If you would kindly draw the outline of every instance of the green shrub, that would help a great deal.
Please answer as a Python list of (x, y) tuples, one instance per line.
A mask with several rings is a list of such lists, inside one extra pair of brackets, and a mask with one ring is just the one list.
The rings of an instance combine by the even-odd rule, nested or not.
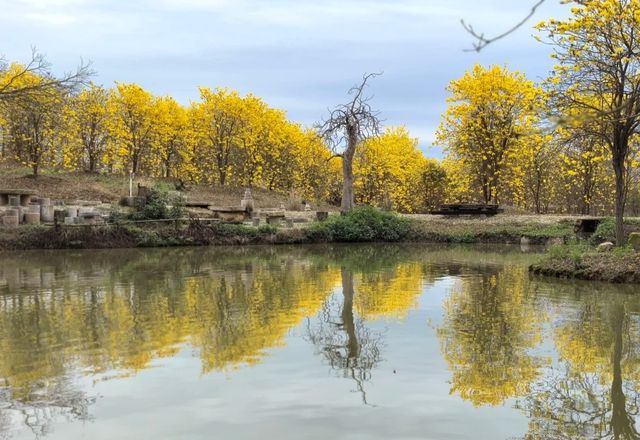
[(406, 237), (410, 230), (410, 221), (390, 212), (386, 212), (370, 207), (358, 207), (341, 216), (331, 216), (327, 220), (313, 224), (307, 231), (308, 237), (314, 241), (361, 242), (384, 241), (398, 241)]
[(593, 245), (597, 245), (604, 242), (611, 242), (615, 243), (616, 234), (615, 231), (615, 220), (612, 218), (607, 218), (600, 223), (597, 228), (595, 232), (590, 239), (590, 243)]
[(132, 219), (137, 220), (151, 220), (174, 219), (182, 218), (185, 212), (184, 203), (181, 197), (171, 197), (166, 189), (159, 187), (153, 187), (148, 189), (146, 203), (141, 207), (132, 215)]
[(257, 230), (259, 234), (268, 235), (272, 235), (277, 233), (279, 229), (275, 226), (270, 224), (266, 224), (258, 227)]

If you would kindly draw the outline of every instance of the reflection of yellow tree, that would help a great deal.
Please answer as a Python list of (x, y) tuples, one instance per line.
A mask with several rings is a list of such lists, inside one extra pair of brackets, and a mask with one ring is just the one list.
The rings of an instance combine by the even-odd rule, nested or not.
[(424, 275), (422, 265), (416, 262), (401, 263), (391, 270), (386, 270), (370, 273), (365, 273), (357, 277), (355, 284), (358, 293), (355, 298), (355, 308), (360, 315), (367, 319), (389, 318), (404, 319), (410, 310), (417, 307), (418, 298), (422, 291)]
[(623, 296), (611, 290), (605, 295), (583, 294), (580, 298), (580, 306), (572, 316), (565, 317), (555, 330), (555, 341), (562, 367), (553, 369), (545, 379), (536, 384), (534, 391), (519, 407), (530, 416), (528, 439), (546, 438), (563, 439), (587, 438), (592, 439), (633, 440), (640, 439), (640, 435), (635, 426), (635, 417), (640, 414), (640, 395), (637, 384), (640, 379), (640, 326), (636, 315), (640, 307), (640, 301), (634, 297)]
[(499, 405), (507, 399), (525, 394), (534, 380), (538, 377), (540, 368), (546, 360), (529, 352), (541, 342), (543, 320), (528, 294), (528, 276), (526, 268), (507, 266), (503, 269), (471, 277), (463, 278), (457, 288), (452, 291), (445, 304), (445, 320), (438, 333), (441, 343), (441, 349), (453, 375), (451, 392), (459, 394), (463, 399), (471, 401), (475, 405)]
[[(45, 278), (40, 270), (26, 277), (21, 268), (14, 278), (24, 285), (29, 280), (36, 284), (43, 279), (50, 279), (49, 285), (33, 290), (27, 295), (5, 283), (0, 301), (0, 376), (11, 386), (14, 398), (28, 400), (34, 390), (49, 386), (76, 366), (95, 373), (118, 369), (123, 374), (130, 374), (148, 367), (155, 358), (172, 355), (187, 341), (199, 350), (205, 372), (259, 362), (267, 348), (281, 346), (288, 330), (299, 324), (302, 318), (319, 310), (326, 297), (339, 281), (339, 270), (296, 261), (293, 257), (284, 257), (275, 263), (268, 259), (258, 260), (199, 263), (179, 269), (171, 264), (166, 272), (158, 271), (152, 278), (139, 271), (128, 271), (112, 262), (113, 270), (102, 272), (87, 283), (68, 281), (74, 279), (72, 268), (66, 267), (65, 277), (59, 282), (55, 276)], [(187, 273), (198, 273), (193, 277), (187, 277)]]
[[(260, 272), (251, 280), (244, 280), (236, 276), (213, 279), (193, 279), (188, 281), (184, 296), (195, 306), (193, 310), (193, 323), (197, 326), (204, 322), (211, 324), (201, 331), (192, 331), (191, 335), (195, 345), (200, 347), (204, 371), (234, 367), (242, 363), (251, 365), (260, 362), (267, 348), (281, 346), (288, 330), (298, 325), (304, 317), (314, 314), (319, 310), (327, 296), (339, 281), (339, 272), (329, 270), (324, 272), (308, 271), (300, 267), (288, 267), (286, 273), (268, 271)], [(214, 301), (206, 300), (215, 297)]]

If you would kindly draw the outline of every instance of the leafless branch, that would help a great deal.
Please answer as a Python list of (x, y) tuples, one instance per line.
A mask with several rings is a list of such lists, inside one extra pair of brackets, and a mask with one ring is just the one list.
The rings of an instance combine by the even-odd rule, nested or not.
[(472, 51), (479, 52), (489, 45), (508, 36), (516, 31), (529, 21), (546, 0), (538, 0), (532, 7), (528, 14), (519, 22), (514, 26), (510, 28), (506, 31), (494, 37), (486, 37), (484, 33), (479, 33), (474, 29), (472, 25), (467, 23), (461, 19), (461, 23), (465, 30), (474, 37), (477, 41), (473, 44), (473, 48), (464, 50), (472, 53)]
[[(337, 106), (333, 109), (329, 109), (329, 117), (316, 125), (316, 129), (320, 136), (326, 140), (335, 152), (342, 148), (344, 145), (349, 143), (349, 137), (355, 135), (358, 142), (369, 137), (377, 135), (380, 131), (380, 123), (379, 112), (372, 109), (370, 102), (374, 96), (364, 96), (365, 90), (368, 86), (369, 80), (378, 76), (382, 75), (382, 73), (371, 73), (369, 74), (364, 74), (361, 82), (353, 86), (347, 93), (353, 97), (349, 102)], [(336, 156), (341, 157), (341, 154), (336, 153)]]
[[(43, 54), (39, 53), (36, 48), (32, 48), (30, 60), (26, 64), (22, 65), (14, 72), (9, 72), (10, 66), (5, 59), (0, 59), (0, 74), (8, 72), (9, 77), (4, 80), (0, 85), (0, 102), (23, 96), (37, 95), (43, 93), (47, 93), (54, 89), (72, 92), (81, 86), (86, 84), (90, 78), (94, 73), (91, 69), (91, 63), (81, 60), (80, 64), (74, 71), (66, 72), (61, 76), (57, 77), (51, 71), (51, 65)], [(31, 74), (40, 76), (41, 80), (35, 83), (26, 84), (21, 84), (21, 79)]]

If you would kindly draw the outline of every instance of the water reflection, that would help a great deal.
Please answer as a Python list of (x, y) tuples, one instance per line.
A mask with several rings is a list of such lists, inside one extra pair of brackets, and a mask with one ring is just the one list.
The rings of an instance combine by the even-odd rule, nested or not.
[(318, 353), (322, 354), (332, 368), (345, 377), (353, 379), (361, 396), (363, 404), (369, 404), (364, 384), (371, 376), (371, 370), (380, 362), (382, 343), (382, 334), (370, 330), (361, 316), (356, 317), (354, 310), (354, 301), (355, 293), (353, 272), (344, 266), (341, 270), (341, 290), (342, 302), (332, 299), (326, 302), (321, 316), (316, 325), (308, 324), (308, 338), (315, 346)]
[(444, 323), (438, 330), (442, 352), (452, 372), (452, 392), (478, 406), (502, 404), (507, 399), (528, 393), (530, 385), (539, 376), (541, 369), (548, 361), (545, 357), (532, 354), (532, 349), (539, 345), (542, 340), (543, 324), (546, 318), (545, 312), (536, 308), (529, 286), (529, 278), (526, 267), (507, 265), (503, 267), (487, 270), (477, 276), (462, 278), (457, 282), (444, 306), (445, 316)]
[(528, 415), (530, 421), (527, 439), (547, 438), (562, 439), (586, 438), (593, 439), (640, 439), (635, 422), (640, 410), (640, 321), (639, 317), (640, 303), (638, 297), (616, 293), (615, 289), (597, 286), (587, 291), (584, 286), (556, 285), (553, 290), (555, 298), (579, 298), (580, 300), (570, 314), (566, 314), (566, 307), (556, 311), (559, 318), (553, 332), (553, 339), (558, 352), (558, 362), (548, 373), (545, 378), (536, 384), (533, 393), (518, 406)]
[[(396, 348), (390, 329), (412, 329), (403, 343), (428, 346), (430, 356), (444, 359), (443, 366), (426, 364), (408, 349), (403, 371), (414, 371), (413, 376), (402, 379), (422, 390), (421, 380), (442, 374), (449, 383), (450, 402), (469, 402), (475, 409), (507, 408), (528, 421), (527, 439), (634, 439), (639, 438), (636, 422), (640, 405), (640, 297), (629, 295), (634, 289), (583, 283), (566, 283), (529, 277), (527, 266), (534, 256), (499, 248), (428, 248), (408, 246), (328, 246), (307, 248), (281, 248), (201, 249), (35, 253), (14, 254), (0, 259), (0, 438), (22, 424), (39, 437), (50, 433), (55, 420), (101, 421), (91, 413), (97, 398), (90, 385), (118, 379), (135, 380), (140, 373), (176, 357), (188, 346), (198, 361), (202, 378), (220, 372), (232, 379), (239, 372), (268, 363), (270, 355), (298, 340), (316, 352), (314, 363), (349, 381), (363, 404), (384, 409), (388, 397), (375, 380)], [(424, 303), (430, 301), (440, 318), (431, 326), (421, 314)], [(292, 368), (304, 352), (296, 345)], [(431, 296), (444, 288), (444, 295), (438, 301)], [(523, 431), (514, 431), (512, 437), (522, 437)]]

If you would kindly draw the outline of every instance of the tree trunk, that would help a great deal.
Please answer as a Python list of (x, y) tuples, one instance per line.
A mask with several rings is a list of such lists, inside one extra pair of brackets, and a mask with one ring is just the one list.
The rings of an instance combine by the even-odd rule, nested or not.
[(353, 184), (354, 180), (353, 171), (353, 161), (358, 141), (357, 131), (355, 127), (347, 127), (348, 139), (348, 145), (342, 157), (343, 173), (343, 188), (341, 206), (341, 212), (345, 213), (353, 209), (354, 205), (355, 205)]
[(342, 268), (341, 272), (343, 296), (342, 321), (347, 338), (347, 354), (349, 367), (353, 367), (357, 365), (357, 360), (359, 355), (360, 347), (355, 328), (355, 322), (353, 310), (354, 291), (353, 282), (353, 275), (349, 270)]
[(132, 157), (132, 169), (131, 169), (133, 173), (137, 173), (138, 169), (138, 155), (136, 154), (135, 153)]
[(343, 158), (343, 186), (341, 206), (341, 210), (344, 214), (349, 211), (354, 207), (353, 174), (353, 166), (352, 159), (348, 159), (345, 155)]
[(626, 240), (624, 228), (624, 218), (626, 199), (626, 167), (624, 155), (620, 154), (614, 155), (613, 164), (615, 175), (615, 184), (616, 188), (615, 199), (616, 235), (616, 244), (619, 246), (623, 246), (626, 244)]
[(635, 428), (635, 422), (633, 417), (629, 413), (626, 406), (626, 397), (624, 393), (622, 371), (623, 345), (623, 325), (625, 318), (625, 310), (624, 305), (620, 304), (615, 306), (615, 308), (612, 318), (613, 331), (614, 335), (614, 344), (612, 358), (612, 367), (613, 379), (611, 389), (611, 405), (612, 409), (611, 422), (611, 431), (614, 435), (613, 438), (618, 439), (637, 439), (640, 437)]

